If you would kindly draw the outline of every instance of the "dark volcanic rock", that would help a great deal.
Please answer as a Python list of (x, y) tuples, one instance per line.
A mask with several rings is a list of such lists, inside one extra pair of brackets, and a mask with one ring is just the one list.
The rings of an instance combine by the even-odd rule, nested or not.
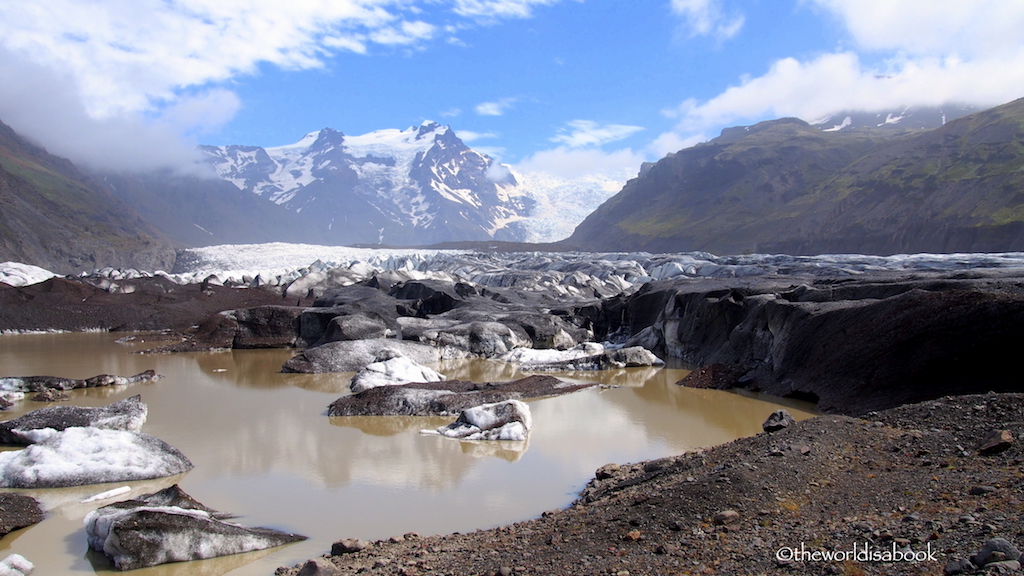
[(1010, 273), (973, 273), (965, 276), (957, 273), (901, 275), (893, 274), (851, 278), (822, 278), (811, 285), (787, 283), (785, 276), (752, 283), (744, 279), (694, 281), (686, 280), (649, 283), (626, 300), (622, 323), (632, 335), (649, 328), (658, 333), (662, 352), (698, 366), (720, 363), (738, 367), (745, 372), (736, 379), (744, 385), (774, 395), (817, 401), (819, 409), (856, 414), (947, 394), (1018, 390), (1019, 384), (1005, 377), (1006, 358), (1015, 357), (1015, 343), (1024, 340), (1024, 281)]
[(5, 492), (0, 494), (0, 536), (4, 536), (12, 531), (41, 522), (45, 518), (37, 500), (25, 495)]
[(305, 539), (306, 537), (266, 528), (250, 528), (220, 520), (223, 516), (198, 503), (175, 485), (157, 493), (103, 507), (86, 516), (86, 525), (89, 547), (108, 556), (119, 570), (130, 570), (167, 563), (195, 560), (265, 549)]
[(282, 304), (280, 294), (261, 289), (241, 289), (208, 285), (205, 290), (197, 284), (182, 286), (162, 277), (120, 281), (119, 293), (113, 293), (80, 281), (56, 278), (28, 286), (14, 288), (0, 283), (0, 330), (53, 330), (76, 331), (99, 329), (113, 331), (170, 330), (185, 332), (217, 312), (271, 304)]
[(456, 415), (467, 408), (512, 399), (524, 399), (564, 394), (590, 387), (597, 384), (570, 384), (550, 376), (531, 376), (517, 381), (498, 383), (476, 383), (465, 381), (447, 381), (378, 387), (353, 395), (340, 398), (330, 405), (328, 412), (330, 416), (361, 416), (384, 415), (407, 416)]
[(148, 408), (141, 400), (140, 396), (136, 395), (100, 408), (93, 408), (73, 406), (58, 406), (48, 407), (33, 411), (17, 418), (0, 423), (0, 443), (9, 444), (31, 444), (47, 437), (53, 433), (72, 427), (90, 427), (138, 432), (142, 428), (147, 416)]

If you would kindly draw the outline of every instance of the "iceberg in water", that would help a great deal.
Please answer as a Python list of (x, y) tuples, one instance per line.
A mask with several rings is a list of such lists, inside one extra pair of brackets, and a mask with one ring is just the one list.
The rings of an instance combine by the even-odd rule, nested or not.
[(45, 439), (22, 450), (0, 453), (0, 488), (54, 488), (113, 482), (124, 482), (172, 476), (189, 471), (194, 466), (183, 454), (166, 443), (150, 435), (134, 432), (83, 427), (74, 427), (54, 434)]
[(447, 426), (439, 428), (435, 431), (422, 431), (429, 434), (437, 433), (443, 436), (465, 440), (488, 440), (525, 441), (532, 426), (532, 415), (527, 404), (518, 400), (507, 400), (502, 402), (481, 405), (464, 410), (455, 422)]
[(286, 533), (267, 528), (251, 528), (223, 521), (228, 516), (210, 509), (195, 500), (175, 485), (159, 492), (105, 506), (89, 513), (85, 519), (87, 538), (89, 547), (108, 556), (119, 570), (131, 570), (171, 562), (189, 561), (260, 550), (305, 539), (305, 536)]

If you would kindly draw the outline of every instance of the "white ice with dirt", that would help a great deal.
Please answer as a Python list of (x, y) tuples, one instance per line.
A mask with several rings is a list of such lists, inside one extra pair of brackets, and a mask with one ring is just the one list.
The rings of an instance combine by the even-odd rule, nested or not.
[(502, 355), (498, 359), (507, 362), (519, 364), (525, 367), (534, 364), (550, 364), (569, 361), (601, 354), (605, 351), (605, 345), (594, 342), (585, 342), (567, 350), (522, 348), (518, 348)]
[(42, 282), (57, 275), (53, 272), (37, 266), (16, 262), (9, 261), (0, 263), (0, 283), (2, 283), (17, 287), (30, 285)]
[(489, 404), (485, 404), (464, 410), (455, 422), (447, 426), (439, 428), (435, 431), (424, 429), (423, 434), (438, 434), (446, 437), (464, 440), (497, 441), (523, 441), (527, 439), (532, 426), (532, 417), (528, 404), (515, 399)]
[(176, 450), (152, 436), (134, 432), (88, 428), (68, 428), (22, 450), (0, 453), (0, 487), (15, 488), (45, 488), (75, 486), (112, 482), (123, 482), (156, 478), (184, 473), (192, 468), (191, 462)]
[(376, 387), (394, 385), (398, 385), (416, 382), (434, 382), (446, 380), (445, 376), (404, 356), (396, 356), (389, 359), (374, 362), (366, 366), (354, 375), (350, 384), (350, 390), (354, 394)]
[(35, 568), (34, 564), (19, 554), (12, 554), (0, 561), (0, 576), (27, 576), (33, 572)]

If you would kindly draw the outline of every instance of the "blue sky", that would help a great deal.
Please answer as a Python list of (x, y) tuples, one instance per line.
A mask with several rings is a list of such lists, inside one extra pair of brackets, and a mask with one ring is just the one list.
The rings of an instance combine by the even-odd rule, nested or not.
[(295, 142), (306, 132), (329, 126), (350, 134), (415, 125), (428, 118), (452, 126), (469, 144), (519, 168), (572, 178), (594, 173), (634, 174), (640, 163), (718, 135), (721, 128), (789, 115), (811, 120), (839, 110), (878, 110), (958, 102), (992, 106), (1024, 95), (1024, 3), (1017, 0), (745, 0), (420, 0), (34, 0), (10, 0), (0, 4), (0, 119), (55, 152), (98, 167), (147, 168), (187, 163), (195, 143), (274, 146)]

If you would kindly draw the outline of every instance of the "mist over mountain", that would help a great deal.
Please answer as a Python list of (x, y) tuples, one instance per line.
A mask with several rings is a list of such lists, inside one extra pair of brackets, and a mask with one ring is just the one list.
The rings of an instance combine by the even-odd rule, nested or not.
[(923, 252), (983, 252), (1024, 250), (1024, 99), (952, 120), (932, 130), (891, 130), (859, 128), (824, 131), (798, 119), (787, 118), (723, 130), (719, 138), (672, 154), (656, 163), (591, 214), (564, 244), (587, 250), (706, 251), (718, 254), (761, 253), (813, 254), (830, 253), (889, 254)]
[(176, 254), (172, 241), (120, 200), (104, 191), (69, 161), (30, 143), (0, 121), (0, 261), (17, 261), (41, 266), (56, 272), (69, 273), (108, 266), (171, 269)]

